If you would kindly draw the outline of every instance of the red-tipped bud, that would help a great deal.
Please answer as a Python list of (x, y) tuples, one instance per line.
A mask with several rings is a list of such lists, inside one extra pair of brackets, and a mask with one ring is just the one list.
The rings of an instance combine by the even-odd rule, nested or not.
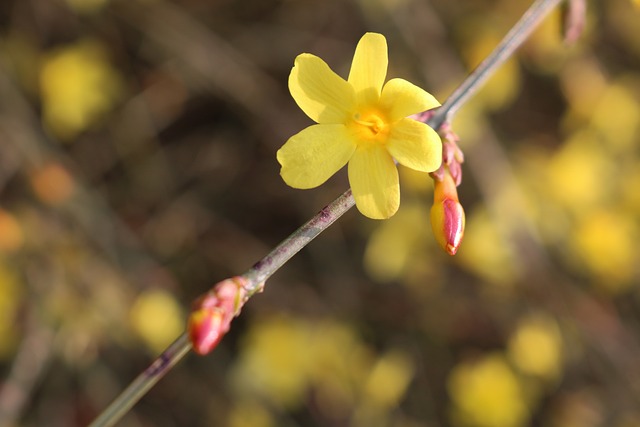
[(189, 338), (192, 344), (193, 350), (200, 355), (204, 355), (208, 353), (216, 346), (228, 329), (224, 324), (224, 314), (221, 310), (214, 308), (210, 309), (201, 308), (192, 311), (188, 321), (188, 328)]
[(462, 206), (458, 201), (449, 199), (434, 203), (431, 212), (431, 222), (434, 235), (437, 241), (446, 252), (451, 255), (455, 255), (462, 241), (465, 224), (465, 215)]
[(194, 351), (201, 355), (205, 355), (214, 349), (224, 335), (229, 330), (231, 321), (239, 312), (247, 297), (247, 293), (244, 286), (246, 279), (239, 277), (224, 280), (215, 285), (211, 290), (194, 301), (188, 321), (187, 331)]
[(463, 207), (459, 202), (456, 187), (456, 183), (446, 167), (442, 181), (435, 180), (434, 199), (434, 203), (431, 210), (431, 222), (434, 235), (437, 241), (444, 250), (451, 255), (455, 255), (462, 241), (465, 224), (465, 215)]

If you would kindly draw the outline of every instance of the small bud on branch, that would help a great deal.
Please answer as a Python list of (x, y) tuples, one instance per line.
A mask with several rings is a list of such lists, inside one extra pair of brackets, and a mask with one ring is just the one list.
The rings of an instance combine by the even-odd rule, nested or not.
[(455, 255), (461, 243), (464, 234), (465, 220), (465, 215), (463, 207), (459, 202), (455, 182), (448, 168), (443, 168), (443, 175), (442, 180), (434, 179), (434, 203), (431, 209), (431, 222), (434, 235), (437, 241), (446, 252), (451, 255)]
[(222, 281), (215, 285), (212, 289), (195, 300), (188, 321), (187, 331), (194, 350), (197, 354), (203, 355), (207, 354), (215, 348), (223, 336), (228, 332), (232, 319), (238, 315), (248, 296), (245, 285), (247, 281), (244, 277), (237, 276)]

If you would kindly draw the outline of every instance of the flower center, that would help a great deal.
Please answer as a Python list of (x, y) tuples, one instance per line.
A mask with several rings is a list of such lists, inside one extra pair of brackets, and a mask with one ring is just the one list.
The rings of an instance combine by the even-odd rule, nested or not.
[(362, 113), (358, 112), (353, 115), (352, 121), (353, 129), (360, 137), (367, 139), (378, 139), (385, 136), (388, 132), (387, 124), (382, 115), (377, 112), (372, 112)]

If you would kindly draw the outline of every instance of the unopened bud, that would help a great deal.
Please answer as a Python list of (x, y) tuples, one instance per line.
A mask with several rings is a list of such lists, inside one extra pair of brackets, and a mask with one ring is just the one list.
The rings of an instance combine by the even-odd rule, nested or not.
[(201, 355), (205, 355), (215, 348), (221, 339), (229, 330), (231, 321), (239, 312), (246, 299), (247, 295), (244, 285), (246, 279), (238, 276), (218, 283), (208, 292), (197, 299), (194, 303), (188, 321), (187, 331), (194, 351)]
[(458, 199), (456, 184), (448, 169), (444, 167), (444, 175), (442, 181), (434, 180), (434, 203), (431, 209), (431, 222), (434, 235), (437, 241), (444, 250), (451, 255), (455, 255), (462, 241), (465, 225), (465, 215), (464, 210)]
[(434, 235), (437, 241), (446, 252), (451, 255), (455, 255), (462, 241), (465, 224), (465, 214), (462, 206), (458, 201), (450, 199), (434, 203), (431, 210), (431, 222)]

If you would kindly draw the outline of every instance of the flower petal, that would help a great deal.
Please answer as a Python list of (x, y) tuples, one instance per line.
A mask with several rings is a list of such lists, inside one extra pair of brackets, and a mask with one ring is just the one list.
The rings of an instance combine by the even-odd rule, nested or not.
[(364, 215), (373, 219), (385, 219), (394, 215), (399, 206), (400, 200), (399, 181), (397, 168), (391, 157), (382, 146), (376, 145), (358, 147), (349, 162), (348, 170), (349, 180), (358, 210)]
[(380, 105), (388, 114), (388, 119), (393, 122), (402, 118), (440, 106), (440, 104), (434, 96), (425, 91), (421, 88), (403, 79), (396, 78), (390, 80), (385, 84), (381, 94)]
[(297, 56), (289, 78), (289, 89), (294, 99), (300, 108), (313, 120), (320, 124), (337, 123), (344, 123), (348, 114), (355, 108), (355, 96), (353, 88), (349, 83), (332, 71), (322, 59), (314, 55), (305, 53)]
[(306, 189), (317, 187), (322, 184), (348, 162), (356, 148), (355, 142), (350, 138), (344, 125), (334, 124), (326, 125), (313, 125), (292, 136), (277, 153), (277, 159), (281, 166), (281, 175), (284, 181), (293, 188)]
[(437, 169), (440, 165), (442, 161), (442, 144), (441, 139), (437, 132), (427, 125), (423, 123), (407, 118), (404, 118), (399, 121), (391, 125), (391, 129), (387, 141), (386, 147), (389, 153), (401, 164), (412, 169), (424, 172), (431, 172)]
[(378, 101), (384, 81), (386, 77), (388, 63), (386, 38), (383, 35), (375, 33), (366, 33), (360, 40), (356, 48), (348, 79), (355, 90), (358, 105), (369, 105)]

